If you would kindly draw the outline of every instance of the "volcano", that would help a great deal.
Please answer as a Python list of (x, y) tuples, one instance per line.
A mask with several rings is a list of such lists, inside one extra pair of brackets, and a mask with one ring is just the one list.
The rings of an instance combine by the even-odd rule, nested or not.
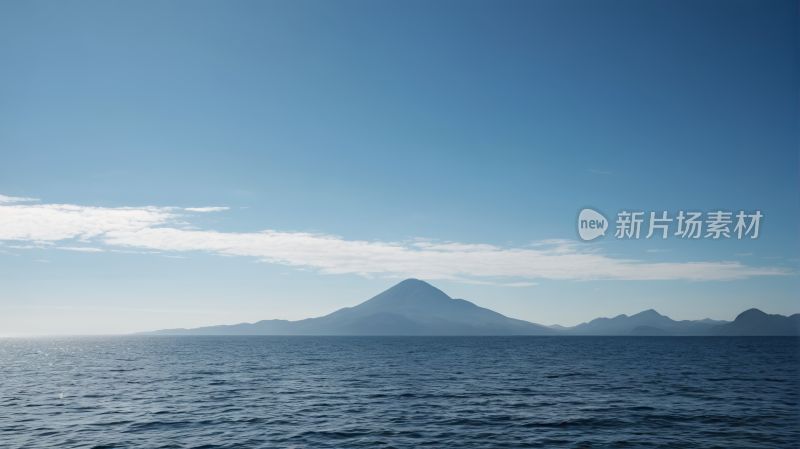
[(278, 320), (264, 320), (252, 323), (203, 327), (192, 329), (170, 329), (141, 333), (137, 335), (420, 335), (459, 336), (472, 335), (560, 335), (558, 331), (541, 325), (508, 317), (465, 300), (452, 298), (437, 288), (421, 280), (407, 279), (372, 298), (354, 307), (341, 309), (326, 316), (296, 321)]

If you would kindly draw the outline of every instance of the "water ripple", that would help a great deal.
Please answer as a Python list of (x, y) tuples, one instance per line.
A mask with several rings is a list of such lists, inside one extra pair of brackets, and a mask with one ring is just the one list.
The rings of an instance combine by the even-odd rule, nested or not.
[(780, 337), (701, 338), (591, 337), (84, 337), (70, 338), (0, 339), (0, 447), (17, 448), (349, 448), (372, 447), (399, 448), (434, 447), (473, 448), (543, 447), (588, 448), (624, 447), (721, 448), (800, 448), (800, 347), (796, 338)]

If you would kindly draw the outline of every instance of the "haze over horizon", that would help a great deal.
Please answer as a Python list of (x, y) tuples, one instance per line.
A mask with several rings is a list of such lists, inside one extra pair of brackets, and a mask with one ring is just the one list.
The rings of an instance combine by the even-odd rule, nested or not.
[[(10, 2), (0, 3), (0, 54), (7, 69), (0, 73), (0, 149), (0, 335), (97, 334), (318, 317), (359, 304), (407, 277), (423, 279), (451, 295), (516, 319), (563, 326), (652, 309), (675, 320), (731, 320), (749, 308), (787, 316), (799, 312), (798, 258), (800, 210), (797, 97), (800, 68), (796, 3), (730, 4), (723, 13), (711, 3), (612, 2), (572, 8), (569, 2), (364, 2), (172, 2), (159, 4), (87, 1), (66, 2)], [(645, 238), (614, 239), (614, 227), (599, 243), (579, 243), (575, 231), (576, 213), (587, 204), (605, 212), (613, 223), (618, 211), (704, 211), (759, 211), (764, 215), (758, 239), (711, 239)]]

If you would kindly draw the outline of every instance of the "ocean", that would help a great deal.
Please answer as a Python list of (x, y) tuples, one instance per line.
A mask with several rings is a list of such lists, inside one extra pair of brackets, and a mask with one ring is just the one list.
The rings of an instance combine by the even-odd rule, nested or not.
[(267, 336), (183, 337), (110, 336), (106, 337), (0, 338), (0, 447), (5, 448), (643, 448), (800, 448), (800, 340), (792, 337), (290, 337)]

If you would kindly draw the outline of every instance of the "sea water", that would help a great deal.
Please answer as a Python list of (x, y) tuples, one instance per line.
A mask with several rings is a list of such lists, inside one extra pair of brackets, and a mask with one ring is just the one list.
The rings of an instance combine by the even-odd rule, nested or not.
[(118, 337), (22, 338), (0, 339), (0, 448), (384, 448), (504, 448), (525, 447), (604, 448), (608, 447), (741, 448), (800, 448), (800, 364), (798, 338), (785, 337), (279, 337), (275, 336), (175, 337)]

